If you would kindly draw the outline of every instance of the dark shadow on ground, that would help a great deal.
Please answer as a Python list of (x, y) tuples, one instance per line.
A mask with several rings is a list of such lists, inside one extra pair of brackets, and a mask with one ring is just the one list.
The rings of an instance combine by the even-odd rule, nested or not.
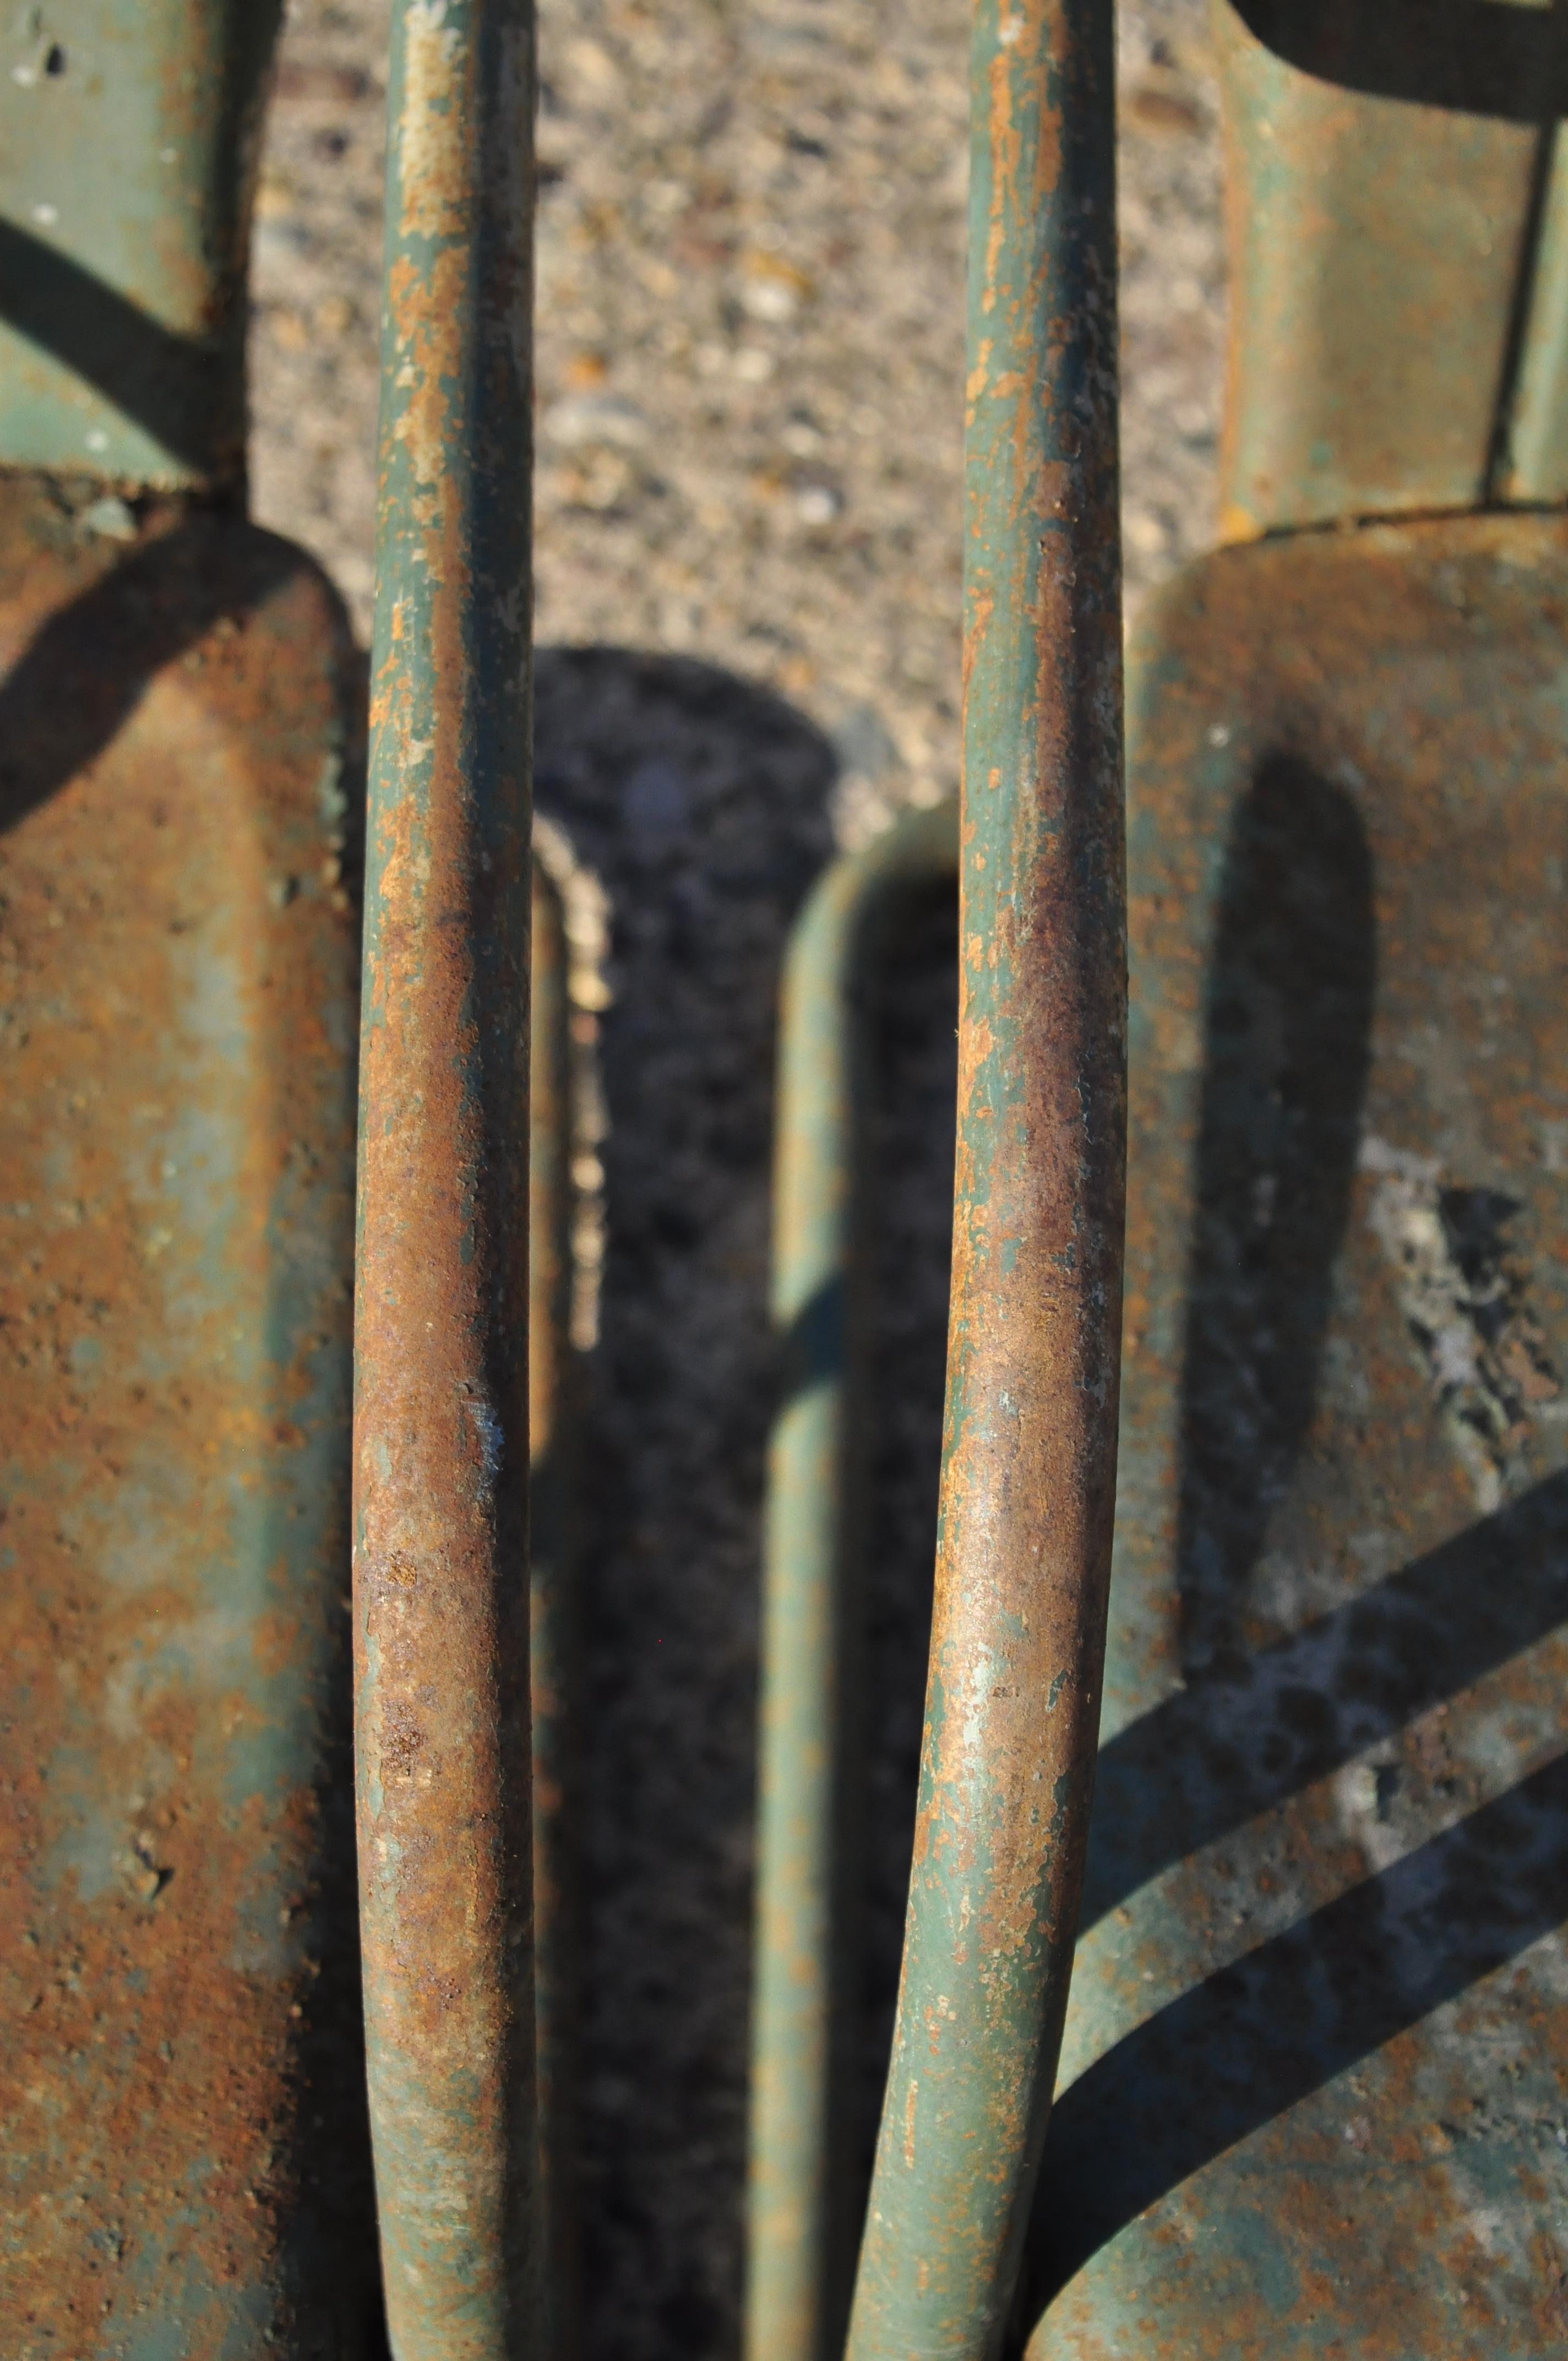
[(587, 1375), (578, 1513), (587, 1669), (583, 1715), (585, 2231), (588, 2351), (599, 2361), (732, 2354), (739, 2340), (754, 1790), (758, 1555), (763, 1456), (775, 1372), (766, 1309), (776, 989), (788, 925), (831, 847), (826, 804), (836, 769), (828, 741), (804, 717), (754, 686), (698, 663), (594, 648), (543, 651), (538, 660), (537, 796), (611, 895), (610, 1006), (603, 1020), (608, 1236), (600, 1343)]
[[(787, 930), (832, 848), (826, 807), (836, 768), (828, 741), (801, 715), (746, 683), (699, 664), (598, 648), (542, 653), (538, 665), (537, 796), (612, 896), (611, 1005), (603, 1023), (609, 1241), (600, 1343), (588, 1372), (578, 1512), (587, 1664), (583, 1725), (585, 2208), (587, 2349), (597, 2361), (732, 2356), (740, 2345), (756, 1726), (757, 1602), (764, 1447), (780, 1374), (767, 1309), (776, 998)], [(867, 1235), (874, 1267), (866, 1518), (867, 1618), (861, 2024), (849, 2108), (852, 2166), (864, 2180), (885, 2063), (908, 1870), (928, 1620), (945, 1334), (954, 1093), (955, 922), (951, 894), (914, 908), (892, 947), (878, 1026), (883, 1075)]]

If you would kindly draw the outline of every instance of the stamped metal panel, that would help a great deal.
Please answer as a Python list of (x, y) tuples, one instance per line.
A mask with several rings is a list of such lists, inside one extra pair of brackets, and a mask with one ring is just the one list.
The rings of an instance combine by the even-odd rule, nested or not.
[[(1373, 11), (1352, 0), (1215, 0), (1214, 21), (1224, 104), (1231, 284), (1230, 386), (1221, 465), (1221, 537), (1230, 539), (1346, 516), (1475, 506), (1486, 497), (1512, 375), (1518, 308), (1527, 298), (1543, 118), (1550, 106), (1552, 11), (1487, 0), (1472, 6), (1412, 8), (1406, 0)], [(1532, 416), (1547, 402), (1552, 356), (1538, 347)]]
[(1031, 2257), (1034, 2361), (1311, 2356), (1487, 2361), (1561, 2352), (1568, 2328), (1568, 1058), (1563, 1031), (1568, 844), (1568, 526), (1522, 516), (1363, 530), (1219, 554), (1156, 601), (1137, 650), (1130, 715), (1131, 1153), (1122, 1467), (1102, 1740), (1080, 1943)]
[(158, 509), (132, 544), (103, 538), (55, 485), (0, 478), (0, 2348), (17, 2361), (233, 2361), (264, 2352), (313, 2361), (372, 2351), (378, 2312), (355, 1950), (347, 1655), (349, 1338), (356, 927), (341, 873), (355, 752), (347, 625), (325, 583), (295, 550), (240, 522)]
[(7, 6), (0, 22), (0, 450), (10, 462), (171, 488), (241, 478), (246, 427), (243, 379), (246, 239), (269, 60), (280, 13), (280, 0), (35, 0)]

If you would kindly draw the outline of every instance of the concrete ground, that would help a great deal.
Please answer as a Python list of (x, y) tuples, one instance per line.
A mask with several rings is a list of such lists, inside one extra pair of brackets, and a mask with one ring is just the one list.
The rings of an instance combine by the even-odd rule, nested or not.
[[(602, 1029), (609, 1235), (600, 1338), (588, 1366), (581, 1569), (587, 1632), (582, 1823), (587, 1885), (586, 2191), (590, 2349), (597, 2361), (734, 2354), (740, 2289), (759, 1510), (773, 1366), (765, 1310), (773, 997), (789, 919), (830, 851), (957, 783), (966, 10), (955, 0), (542, 0), (537, 476), (540, 797), (610, 892), (609, 1005)], [(293, 0), (264, 159), (255, 246), (254, 504), (323, 559), (366, 633), (370, 596), (385, 0)], [(897, 1956), (934, 1510), (951, 1129), (952, 910), (933, 906), (898, 952), (883, 999), (870, 1611), (869, 1897), (862, 2116), (870, 2123)], [(1223, 302), (1217, 137), (1201, 0), (1126, 0), (1121, 13), (1124, 523), (1129, 607), (1211, 535)]]

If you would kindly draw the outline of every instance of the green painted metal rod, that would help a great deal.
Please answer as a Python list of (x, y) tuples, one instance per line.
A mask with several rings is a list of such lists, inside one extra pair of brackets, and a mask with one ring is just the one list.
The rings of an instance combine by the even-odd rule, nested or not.
[(1125, 968), (1117, 458), (1112, 0), (977, 0), (973, 24), (959, 1115), (947, 1409), (932, 1644), (914, 1867), (894, 2042), (848, 2347), (851, 2361), (983, 2361), (1003, 2339), (1048, 2110), (1073, 1948), (1096, 1741), (1114, 1489), (1124, 1213)]
[(356, 1769), (367, 2066), (389, 2325), (395, 2361), (510, 2361), (538, 2349), (538, 2223), (531, 1905), (528, 1514), (530, 397), (532, 17), (527, 0), (399, 0), (393, 10), (361, 1073), (355, 1465)]
[(906, 815), (864, 850), (834, 862), (816, 886), (792, 935), (782, 994), (773, 1222), (773, 1318), (784, 1352), (783, 1399), (771, 1434), (764, 1537), (762, 1678), (745, 2333), (747, 2361), (826, 2361), (841, 2332), (853, 2246), (842, 2216), (841, 2129), (834, 2110), (841, 1961), (839, 1832), (845, 1817), (843, 1728), (847, 1627), (855, 1609), (849, 1516), (851, 1370), (849, 1307), (854, 1251), (856, 1180), (864, 1127), (867, 1052), (861, 1027), (866, 976), (890, 917), (906, 895), (957, 870), (957, 814), (952, 803)]

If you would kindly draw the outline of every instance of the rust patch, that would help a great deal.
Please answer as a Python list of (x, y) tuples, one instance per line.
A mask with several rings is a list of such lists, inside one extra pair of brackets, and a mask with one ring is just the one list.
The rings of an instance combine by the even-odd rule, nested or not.
[(394, 13), (389, 89), (389, 259), (384, 344), (362, 1044), (356, 1381), (356, 1682), (361, 1901), (369, 2080), (389, 2318), (400, 2361), (489, 2361), (533, 2336), (537, 2297), (528, 1664), (529, 383), (532, 16), (516, 0), (411, 0)]
[(347, 628), (327, 587), (299, 553), (242, 523), (157, 505), (126, 548), (79, 532), (69, 486), (0, 477), (0, 1651), (6, 1675), (0, 1737), (0, 2103), (8, 2129), (0, 2341), (20, 2361), (113, 2353), (154, 2334), (196, 2361), (274, 2338), (291, 2352), (360, 2351), (374, 2322), (374, 2268), (348, 1892), (345, 1575), (355, 926), (345, 894), (319, 883), (323, 854), (345, 851), (356, 737)]
[(1568, 1443), (1554, 1391), (1568, 1337), (1568, 1069), (1562, 1053), (1559, 869), (1568, 840), (1568, 736), (1562, 697), (1568, 541), (1561, 518), (1483, 516), (1269, 542), (1208, 559), (1156, 601), (1137, 652), (1130, 737), (1133, 1016), (1127, 1372), (1106, 1730), (1064, 2066), (1032, 2236), (1034, 2356), (1125, 2352), (1490, 2356), (1555, 2349), (1549, 2327), (1568, 2258), (1568, 2069), (1562, 2009), (1568, 1915)]

